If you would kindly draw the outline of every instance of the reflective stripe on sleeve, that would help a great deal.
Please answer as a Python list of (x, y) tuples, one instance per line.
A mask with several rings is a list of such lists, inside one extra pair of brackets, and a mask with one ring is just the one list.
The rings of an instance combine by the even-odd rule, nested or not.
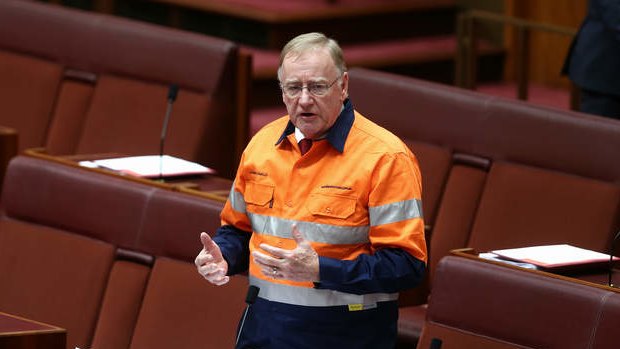
[(249, 278), (250, 284), (259, 287), (258, 297), (268, 300), (295, 305), (308, 306), (334, 306), (357, 305), (361, 304), (365, 307), (371, 307), (379, 302), (398, 300), (398, 293), (377, 293), (361, 295), (352, 294), (331, 290), (310, 288), (274, 283), (251, 276)]
[(306, 239), (313, 242), (335, 244), (364, 244), (369, 242), (368, 233), (369, 235), (369, 226), (360, 226), (350, 227), (291, 220), (270, 216), (248, 213), (253, 230), (258, 233), (283, 238), (293, 239), (292, 232), (292, 227), (295, 223), (298, 228), (303, 234)]
[(230, 203), (232, 208), (237, 212), (245, 214), (246, 212), (246, 204), (243, 195), (239, 192), (234, 189), (235, 187), (235, 183), (233, 183), (231, 190), (230, 190), (228, 199)]
[(370, 226), (377, 226), (422, 217), (422, 212), (421, 201), (417, 199), (412, 199), (410, 200), (402, 201), (379, 206), (373, 207), (369, 207)]

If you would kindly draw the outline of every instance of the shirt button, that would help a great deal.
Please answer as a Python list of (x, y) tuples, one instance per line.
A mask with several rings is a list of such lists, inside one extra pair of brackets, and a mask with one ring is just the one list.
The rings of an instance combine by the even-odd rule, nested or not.
[(327, 213), (331, 213), (332, 211), (332, 209), (328, 207), (325, 209), (326, 214)]
[(286, 201), (286, 206), (291, 207), (293, 206), (293, 202), (289, 200), (290, 201)]

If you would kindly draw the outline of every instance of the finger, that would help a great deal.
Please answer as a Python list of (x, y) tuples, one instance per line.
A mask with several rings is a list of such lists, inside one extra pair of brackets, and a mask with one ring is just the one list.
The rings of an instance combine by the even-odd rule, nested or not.
[(207, 255), (206, 255), (201, 252), (195, 259), (195, 264), (197, 267), (201, 267), (202, 266), (208, 262), (207, 257)]
[(276, 269), (275, 272), (273, 268), (261, 268), (261, 271), (265, 276), (273, 278), (276, 278), (282, 275), (283, 273), (279, 270)]
[(252, 257), (254, 257), (254, 262), (259, 265), (261, 266), (268, 267), (273, 266), (275, 262), (275, 258), (270, 257), (263, 253), (257, 252), (259, 251), (256, 251), (252, 252)]
[(293, 225), (292, 228), (292, 234), (293, 238), (298, 245), (304, 245), (309, 244), (302, 232), (298, 229), (296, 225)]
[(217, 272), (221, 272), (222, 276), (226, 274), (223, 272), (221, 267), (214, 263), (210, 263), (202, 266), (198, 268), (199, 273), (203, 275), (205, 275), (212, 274)]
[(202, 232), (200, 236), (201, 240), (206, 251), (210, 254), (211, 254), (215, 261), (219, 261), (223, 260), (223, 258), (219, 247), (211, 238), (207, 233), (203, 232)]
[(229, 276), (223, 275), (218, 272), (218, 273), (203, 275), (204, 278), (211, 283), (219, 286), (229, 282), (230, 278)]
[(284, 258), (287, 256), (288, 250), (286, 250), (270, 245), (263, 243), (259, 245), (260, 248), (269, 253), (273, 256), (277, 258)]
[(209, 235), (205, 232), (201, 232), (200, 237), (200, 239), (202, 243), (206, 251), (207, 249), (208, 242), (210, 239)]
[(270, 268), (274, 266), (280, 265), (282, 261), (281, 259), (277, 259), (270, 256), (262, 253), (258, 251), (254, 251), (252, 254), (253, 258), (254, 256), (254, 261), (261, 266), (268, 267)]
[(213, 257), (203, 248), (197, 256), (196, 255), (195, 261), (195, 265), (199, 267), (213, 260)]
[(199, 253), (195, 259), (195, 262), (196, 266), (200, 266), (205, 264), (214, 260), (213, 256), (203, 248), (203, 250)]
[(221, 278), (216, 280), (210, 281), (214, 284), (218, 286), (224, 285), (225, 284), (229, 282), (230, 278), (229, 276), (225, 276)]
[(216, 265), (212, 264), (210, 264), (203, 267), (199, 268), (199, 272), (201, 275), (209, 280), (222, 278), (227, 275), (226, 274), (224, 270), (220, 267)]

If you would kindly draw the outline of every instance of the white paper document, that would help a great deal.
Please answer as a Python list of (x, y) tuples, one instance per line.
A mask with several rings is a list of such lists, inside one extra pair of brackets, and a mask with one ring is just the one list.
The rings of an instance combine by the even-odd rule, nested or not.
[(593, 264), (609, 262), (610, 255), (566, 244), (559, 244), (557, 245), (545, 245), (511, 249), (495, 250), (491, 252), (501, 257), (517, 261), (529, 263), (544, 268), (552, 268)]
[(149, 155), (145, 156), (137, 156), (87, 161), (82, 165), (90, 168), (94, 164), (99, 167), (105, 168), (123, 173), (140, 177), (145, 177), (149, 178), (179, 176), (206, 174), (210, 174), (215, 172), (214, 170), (194, 162), (167, 155), (161, 157), (158, 155)]

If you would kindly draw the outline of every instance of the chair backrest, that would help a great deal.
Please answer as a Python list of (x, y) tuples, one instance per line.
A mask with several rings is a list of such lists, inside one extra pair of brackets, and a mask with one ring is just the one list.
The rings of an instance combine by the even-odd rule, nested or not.
[(9, 163), (2, 200), (4, 212), (0, 217), (0, 285), (0, 310), (53, 324), (68, 330), (67, 347), (110, 348), (229, 347), (233, 346), (238, 320), (245, 305), (243, 301), (247, 285), (246, 276), (234, 277), (229, 285), (221, 287), (212, 286), (197, 273), (193, 261), (201, 247), (199, 235), (202, 230), (213, 234), (219, 225), (223, 202), (177, 191), (170, 187), (133, 180), (38, 157), (18, 156)]
[(172, 108), (164, 152), (199, 162), (215, 169), (224, 177), (232, 177), (243, 145), (247, 139), (248, 110), (247, 97), (250, 60), (240, 52), (237, 45), (229, 41), (131, 20), (29, 1), (8, 0), (0, 2), (0, 102), (10, 109), (0, 120), (0, 124), (16, 128), (20, 135), (20, 149), (44, 146), (53, 154), (65, 154), (114, 152), (124, 154), (158, 154), (164, 118), (168, 108), (168, 91), (171, 84), (179, 85), (178, 97)]
[(488, 349), (531, 348), (567, 349), (576, 348), (616, 348), (619, 340), (612, 335), (620, 325), (620, 317), (611, 318), (620, 311), (620, 293), (563, 278), (554, 277), (544, 273), (521, 270), (460, 257), (449, 256), (442, 259), (437, 268), (423, 332), (418, 347), (427, 348), (433, 338), (440, 339), (445, 347)]
[(620, 147), (620, 123), (615, 120), (580, 113), (537, 106), (520, 101), (504, 99), (458, 88), (412, 78), (360, 68), (352, 68), (350, 72), (349, 92), (354, 105), (360, 112), (401, 137), (419, 157), (423, 180), (423, 208), (429, 231), (431, 276), (436, 263), (453, 248), (471, 247), (482, 250), (519, 246), (527, 244), (570, 243), (606, 252), (620, 221), (620, 161), (616, 161)]

